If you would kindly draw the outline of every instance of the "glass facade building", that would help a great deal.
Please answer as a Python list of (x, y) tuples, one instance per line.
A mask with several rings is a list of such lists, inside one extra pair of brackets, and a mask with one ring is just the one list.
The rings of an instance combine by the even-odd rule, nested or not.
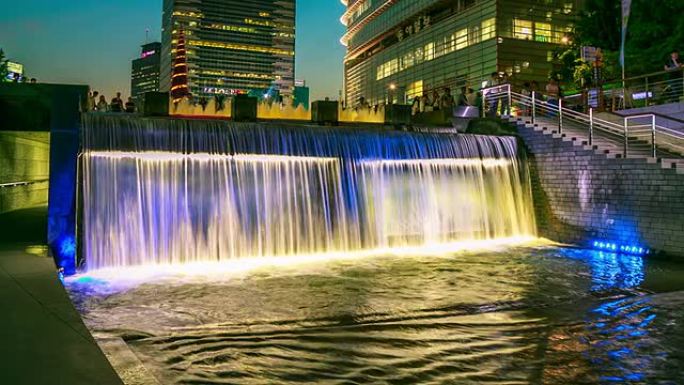
[(157, 42), (142, 45), (141, 57), (132, 61), (131, 90), (131, 95), (137, 102), (145, 92), (150, 92), (159, 91), (160, 73), (161, 43)]
[(227, 95), (242, 94), (254, 90), (273, 90), (291, 96), (294, 82), (295, 44), (295, 0), (164, 0), (162, 26), (161, 91), (170, 91), (175, 49), (179, 36), (184, 36), (187, 50), (188, 82), (192, 95), (209, 97), (220, 94)]
[(371, 105), (391, 102), (408, 102), (417, 95), (449, 87), (454, 90), (466, 85), (477, 91), (493, 72), (506, 73), (512, 82), (532, 81), (546, 82), (553, 66), (553, 53), (556, 48), (568, 43), (575, 19), (582, 0), (342, 0), (348, 7), (341, 19), (347, 30), (341, 41), (347, 48), (344, 65), (344, 96), (347, 104), (355, 104), (363, 96)]

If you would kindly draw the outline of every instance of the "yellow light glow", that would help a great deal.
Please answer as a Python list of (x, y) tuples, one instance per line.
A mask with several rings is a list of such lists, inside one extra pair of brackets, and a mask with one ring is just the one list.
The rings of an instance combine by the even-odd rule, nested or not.
[(365, 160), (360, 163), (366, 165), (391, 166), (421, 166), (444, 167), (470, 167), (474, 166), (491, 167), (504, 167), (513, 164), (510, 160), (505, 159), (485, 158), (487, 159), (471, 158), (460, 158), (450, 159), (447, 158), (443, 159), (415, 159), (393, 160), (380, 159), (378, 160)]
[(293, 156), (250, 154), (225, 155), (223, 154), (198, 153), (187, 154), (171, 152), (104, 152), (97, 151), (87, 153), (88, 157), (95, 158), (122, 159), (131, 159), (145, 161), (181, 161), (188, 160), (209, 162), (207, 161), (225, 160), (229, 160), (241, 162), (273, 163), (312, 162), (333, 162), (338, 160), (336, 158)]
[(89, 277), (111, 281), (135, 281), (148, 282), (150, 277), (167, 275), (182, 276), (219, 276), (243, 274), (257, 269), (269, 267), (290, 267), (304, 265), (326, 263), (333, 261), (345, 261), (376, 257), (443, 257), (462, 252), (497, 250), (514, 246), (532, 247), (553, 245), (549, 241), (529, 236), (518, 236), (488, 240), (470, 240), (437, 244), (429, 244), (416, 246), (379, 248), (355, 251), (335, 251), (324, 253), (281, 256), (247, 257), (226, 261), (176, 264), (160, 264), (126, 267), (107, 268), (73, 276), (68, 280), (78, 280), (85, 277)]

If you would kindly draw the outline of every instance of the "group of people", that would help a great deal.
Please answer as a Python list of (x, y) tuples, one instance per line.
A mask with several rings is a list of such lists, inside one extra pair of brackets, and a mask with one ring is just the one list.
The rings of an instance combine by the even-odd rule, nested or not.
[(89, 93), (88, 102), (88, 111), (95, 112), (109, 112), (120, 113), (124, 112), (128, 113), (132, 113), (136, 112), (136, 106), (131, 96), (124, 104), (120, 91), (116, 95), (108, 104), (105, 95), (100, 95), (99, 91), (94, 91)]
[(412, 108), (412, 114), (414, 115), (425, 112), (453, 109), (454, 106), (459, 105), (473, 105), (475, 99), (476, 95), (472, 89), (468, 89), (464, 86), (461, 90), (461, 94), (455, 99), (451, 92), (450, 88), (446, 87), (442, 95), (438, 90), (434, 90), (431, 96), (430, 96), (429, 92), (424, 92), (422, 96), (417, 96), (413, 99)]
[(25, 76), (23, 76), (17, 73), (15, 73), (12, 78), (12, 82), (17, 83), (22, 83), (37, 84), (37, 79), (35, 78), (29, 78)]
[[(557, 79), (551, 77), (543, 89), (541, 89), (538, 81), (527, 81), (523, 83), (522, 87), (517, 88), (511, 84), (512, 91), (517, 92), (526, 97), (530, 97), (534, 94), (538, 101), (545, 100), (547, 104), (554, 107), (548, 109), (552, 115), (555, 106), (556, 110), (560, 101), (563, 97), (563, 91)], [(494, 89), (485, 97), (487, 104), (487, 112), (489, 116), (507, 115), (511, 115), (511, 108), (508, 98), (503, 93), (503, 89), (498, 92)], [(487, 87), (495, 87), (510, 84), (505, 76), (502, 77), (498, 72), (493, 72), (487, 84)], [(523, 111), (523, 114), (529, 114), (529, 105), (523, 103), (517, 107)]]

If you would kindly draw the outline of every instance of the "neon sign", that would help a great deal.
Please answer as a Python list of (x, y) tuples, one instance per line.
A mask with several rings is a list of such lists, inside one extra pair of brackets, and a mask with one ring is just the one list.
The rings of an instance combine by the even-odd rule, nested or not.
[(144, 58), (157, 54), (156, 50), (152, 50), (143, 52), (142, 51), (141, 58), (145, 59)]

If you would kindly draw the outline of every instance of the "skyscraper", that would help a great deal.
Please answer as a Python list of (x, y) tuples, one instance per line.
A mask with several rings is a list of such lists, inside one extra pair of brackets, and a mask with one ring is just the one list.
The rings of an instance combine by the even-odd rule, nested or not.
[(179, 37), (185, 44), (185, 57), (187, 68), (187, 84), (192, 95), (210, 97), (218, 94), (231, 95), (245, 93), (255, 90), (277, 91), (285, 95), (291, 95), (293, 90), (295, 54), (295, 0), (164, 0), (162, 27), (161, 91), (171, 91)]
[(345, 96), (347, 103), (354, 104), (362, 97), (372, 104), (387, 102), (405, 102), (425, 92), (440, 91), (445, 87), (455, 89), (466, 85), (477, 90), (492, 72), (505, 73), (512, 82), (531, 81), (545, 81), (552, 69), (552, 52), (570, 41), (570, 37), (582, 0), (378, 0), (341, 0), (348, 7), (341, 19), (347, 30), (341, 42), (348, 47), (344, 62)]
[(134, 99), (139, 100), (143, 93), (150, 92), (159, 91), (160, 71), (161, 43), (154, 42), (143, 45), (140, 57), (132, 61), (131, 91), (131, 95)]

